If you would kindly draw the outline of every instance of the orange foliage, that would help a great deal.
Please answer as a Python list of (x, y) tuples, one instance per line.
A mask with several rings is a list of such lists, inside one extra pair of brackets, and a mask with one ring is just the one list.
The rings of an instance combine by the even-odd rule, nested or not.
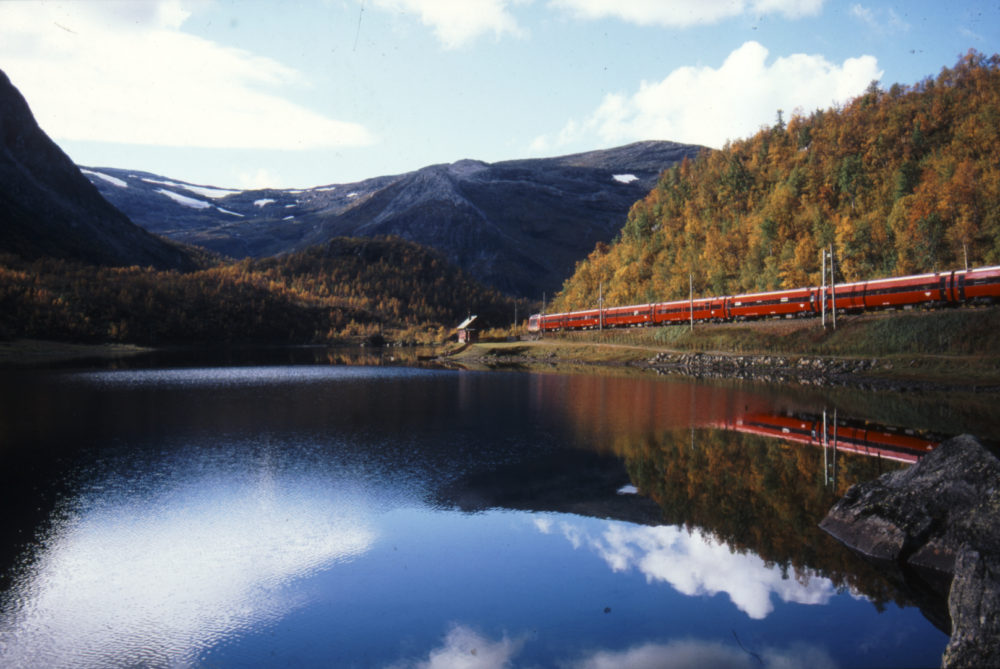
[(598, 281), (603, 281), (607, 306), (687, 297), (689, 272), (697, 295), (715, 295), (816, 284), (820, 281), (819, 250), (834, 244), (840, 280), (847, 281), (1000, 262), (1000, 57), (970, 52), (953, 67), (910, 87), (894, 85), (886, 92), (873, 83), (865, 93), (842, 108), (799, 115), (717, 151), (709, 151), (664, 172), (655, 190), (634, 205), (618, 240), (609, 250), (591, 254), (565, 283), (551, 310), (565, 310), (596, 306)]

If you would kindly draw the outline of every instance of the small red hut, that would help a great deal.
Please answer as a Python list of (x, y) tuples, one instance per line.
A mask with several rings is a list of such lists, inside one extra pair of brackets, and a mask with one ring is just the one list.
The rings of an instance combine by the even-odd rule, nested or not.
[(469, 343), (477, 341), (478, 337), (478, 330), (471, 327), (471, 326), (478, 316), (475, 315), (471, 315), (458, 326), (458, 343)]

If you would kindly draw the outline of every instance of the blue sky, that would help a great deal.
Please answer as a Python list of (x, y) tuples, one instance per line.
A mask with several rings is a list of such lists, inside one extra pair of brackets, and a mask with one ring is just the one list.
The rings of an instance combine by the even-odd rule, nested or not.
[(0, 0), (0, 66), (29, 101), (42, 128), (79, 164), (144, 170), (195, 183), (229, 187), (305, 187), (353, 181), (466, 158), (490, 161), (567, 154), (652, 138), (721, 146), (774, 122), (778, 108), (788, 117), (843, 102), (861, 93), (870, 82), (911, 84), (951, 66), (970, 48), (990, 55), (1000, 50), (1000, 2), (777, 0), (316, 0), (308, 2), (230, 1)]

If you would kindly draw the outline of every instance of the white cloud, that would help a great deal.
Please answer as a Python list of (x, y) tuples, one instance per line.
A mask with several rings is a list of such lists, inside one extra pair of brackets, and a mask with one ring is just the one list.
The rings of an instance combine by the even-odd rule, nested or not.
[(568, 11), (579, 18), (592, 20), (606, 18), (614, 18), (644, 26), (654, 25), (677, 28), (717, 23), (724, 20), (744, 15), (778, 14), (792, 19), (818, 14), (825, 0), (675, 0), (671, 1), (657, 0), (550, 0), (550, 6)]
[(285, 86), (306, 87), (310, 85), (299, 72), (275, 61), (179, 31), (190, 12), (177, 1), (154, 2), (0, 3), (0, 64), (28, 101), (41, 127), (57, 140), (96, 141), (155, 146), (272, 149), (287, 150), (369, 144), (374, 138), (362, 125), (333, 119), (283, 98), (280, 89)]
[(873, 11), (859, 4), (853, 4), (850, 9), (850, 13), (853, 17), (870, 26), (871, 27), (876, 27), (877, 23)]
[(637, 91), (631, 94), (607, 94), (596, 110), (582, 120), (570, 119), (558, 133), (539, 137), (532, 143), (531, 151), (540, 153), (571, 144), (588, 145), (615, 145), (639, 140), (660, 139), (699, 144), (719, 148), (728, 140), (752, 135), (762, 126), (773, 122), (778, 109), (786, 110), (826, 108), (862, 93), (871, 81), (882, 77), (875, 58), (870, 56), (847, 59), (839, 66), (818, 55), (795, 54), (767, 63), (768, 49), (751, 40), (733, 51), (719, 67), (681, 67), (659, 82), (641, 82)]
[(853, 4), (850, 9), (851, 16), (868, 26), (868, 28), (879, 33), (896, 32), (907, 32), (911, 26), (892, 8), (882, 8), (875, 10), (859, 4)]
[(274, 171), (264, 167), (260, 167), (252, 171), (240, 171), (236, 178), (236, 184), (241, 188), (247, 190), (251, 190), (282, 187), (285, 182), (281, 175)]
[(518, 0), (376, 0), (375, 6), (385, 10), (419, 15), (421, 23), (432, 28), (436, 36), (445, 48), (455, 49), (466, 45), (483, 35), (491, 33), (497, 38), (505, 35), (522, 36), (524, 32), (508, 9), (509, 5), (515, 4)]

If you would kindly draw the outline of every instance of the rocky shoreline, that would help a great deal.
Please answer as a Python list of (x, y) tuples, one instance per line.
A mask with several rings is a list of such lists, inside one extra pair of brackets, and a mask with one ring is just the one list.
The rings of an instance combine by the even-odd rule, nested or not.
[(965, 434), (946, 441), (911, 468), (890, 473), (850, 488), (819, 525), (826, 532), (881, 568), (889, 579), (911, 595), (931, 621), (950, 632), (950, 640), (942, 659), (942, 667), (985, 667), (1000, 664), (1000, 463), (996, 451)]
[[(978, 385), (958, 381), (950, 382), (921, 379), (915, 372), (910, 379), (906, 372), (920, 367), (920, 358), (893, 362), (887, 359), (810, 356), (760, 355), (725, 353), (686, 352), (659, 352), (650, 358), (626, 362), (595, 361), (550, 351), (532, 354), (521, 346), (509, 350), (491, 349), (484, 355), (466, 357), (464, 361), (495, 369), (526, 369), (542, 364), (551, 367), (582, 365), (607, 367), (624, 366), (649, 370), (658, 374), (684, 376), (702, 379), (737, 379), (768, 383), (797, 384), (818, 387), (848, 387), (862, 390), (900, 392), (937, 391), (1000, 393), (1000, 384)], [(440, 358), (440, 362), (451, 362)]]
[(671, 353), (664, 352), (656, 355), (647, 362), (648, 367), (660, 373), (679, 373), (698, 378), (719, 378), (753, 380), (778, 383), (796, 383), (818, 386), (851, 386), (863, 389), (887, 389), (888, 382), (902, 390), (908, 389), (908, 384), (898, 381), (888, 381), (871, 375), (879, 371), (889, 372), (893, 369), (892, 363), (872, 358), (852, 359), (838, 359), (819, 357), (801, 357), (795, 358), (773, 355), (742, 355), (694, 352), (690, 353)]

